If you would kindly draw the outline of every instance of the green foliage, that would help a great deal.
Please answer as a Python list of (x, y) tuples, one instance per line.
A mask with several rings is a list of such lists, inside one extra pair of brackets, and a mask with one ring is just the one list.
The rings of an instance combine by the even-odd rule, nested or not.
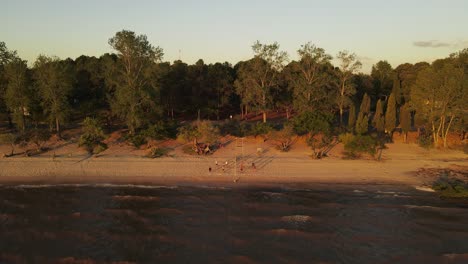
[(25, 133), (22, 137), (25, 142), (32, 142), (35, 146), (36, 144), (36, 150), (41, 151), (39, 150), (43, 149), (43, 145), (50, 139), (51, 135), (50, 130), (46, 129), (36, 128), (26, 133)]
[(350, 97), (356, 93), (355, 87), (350, 81), (352, 76), (356, 72), (362, 67), (362, 63), (357, 59), (356, 54), (345, 51), (347, 50), (338, 52), (337, 58), (340, 63), (339, 67), (340, 71), (338, 75), (339, 83), (336, 87), (337, 91), (336, 104), (340, 114), (340, 126), (343, 126), (343, 114), (345, 109), (352, 104)]
[(356, 124), (356, 108), (354, 104), (351, 104), (349, 112), (348, 121), (348, 126), (351, 131), (353, 131)]
[(252, 126), (250, 132), (249, 130), (248, 135), (253, 135), (254, 137), (267, 135), (269, 132), (273, 130), (272, 124), (266, 123), (257, 122), (256, 124)]
[(465, 182), (459, 179), (448, 177), (448, 175), (447, 174), (443, 174), (433, 183), (432, 188), (438, 192), (442, 197), (461, 198), (468, 198), (468, 184)]
[(48, 118), (50, 123), (55, 124), (57, 133), (60, 135), (60, 123), (64, 122), (69, 117), (70, 107), (68, 99), (72, 89), (73, 79), (70, 67), (62, 62), (57, 58), (52, 58), (40, 55), (34, 64), (34, 72), (35, 84), (38, 89), (44, 111)]
[(367, 94), (364, 94), (357, 120), (355, 132), (359, 134), (366, 134), (368, 131), (369, 114), (370, 108), (370, 98)]
[(344, 144), (345, 155), (350, 158), (355, 158), (360, 157), (361, 154), (365, 153), (369, 154), (373, 156), (376, 154), (379, 143), (374, 137), (367, 135), (354, 135), (350, 133), (346, 133), (339, 136), (339, 140)]
[(278, 131), (274, 130), (270, 131), (268, 135), (268, 139), (272, 141), (273, 141), (276, 146), (280, 151), (285, 152), (289, 151), (292, 145), (294, 144), (295, 140), (295, 134), (293, 129), (292, 126), (288, 125), (289, 126), (286, 126), (282, 129)]
[(205, 120), (197, 122), (197, 129), (200, 136), (200, 141), (207, 144), (211, 145), (216, 143), (219, 142), (220, 136), (220, 132), (219, 128), (215, 126), (212, 122), (207, 120)]
[(395, 75), (394, 78), (393, 83), (392, 94), (394, 95), (395, 99), (396, 106), (397, 105), (401, 105), (402, 101), (402, 97), (400, 80), (399, 79), (397, 75)]
[(371, 75), (374, 81), (374, 88), (376, 91), (377, 95), (381, 94), (386, 95), (390, 94), (390, 90), (392, 89), (392, 83), (393, 71), (392, 67), (388, 62), (384, 60), (385, 61), (380, 61), (376, 63), (376, 64), (372, 66)]
[(157, 109), (157, 88), (152, 77), (155, 63), (160, 61), (163, 55), (162, 49), (158, 47), (153, 47), (148, 41), (146, 35), (137, 35), (131, 31), (123, 30), (116, 33), (114, 37), (109, 39), (109, 43), (117, 52), (119, 59), (115, 70), (116, 74), (112, 77), (116, 87), (114, 95), (111, 98), (111, 108), (114, 114), (122, 118), (126, 123), (132, 134), (145, 123), (150, 115), (155, 113)]
[(331, 127), (331, 123), (334, 117), (330, 114), (317, 111), (311, 112), (307, 111), (295, 117), (291, 120), (291, 124), (293, 128), (295, 133), (298, 135), (312, 134), (313, 135), (320, 133), (329, 134)]
[(392, 133), (396, 126), (397, 119), (396, 116), (396, 105), (395, 96), (393, 92), (389, 97), (385, 114), (385, 129), (387, 133)]
[(418, 140), (418, 145), (424, 148), (428, 149), (432, 147), (433, 145), (433, 138), (430, 134), (424, 133), (423, 133), (419, 135)]
[(199, 138), (200, 138), (201, 135), (197, 127), (189, 124), (189, 125), (182, 126), (178, 128), (178, 132), (177, 137), (178, 138), (186, 142), (186, 143), (191, 142), (193, 142)]
[(151, 125), (146, 129), (141, 132), (141, 134), (149, 138), (157, 140), (161, 140), (170, 138), (173, 139), (177, 137), (177, 133), (178, 125), (176, 122), (171, 121), (167, 122), (161, 121), (157, 121), (155, 124)]
[(235, 85), (237, 92), (240, 95), (243, 105), (247, 105), (259, 110), (263, 113), (263, 122), (266, 123), (266, 112), (272, 108), (273, 93), (278, 87), (279, 78), (278, 80), (279, 72), (283, 69), (283, 64), (287, 58), (287, 54), (284, 52), (279, 50), (280, 47), (278, 43), (274, 43), (269, 45), (263, 44), (257, 41), (252, 47), (255, 54), (254, 58), (246, 62), (241, 63), (238, 70)]
[(126, 139), (128, 141), (136, 148), (140, 148), (143, 145), (147, 143), (147, 139), (145, 135), (139, 134), (129, 134)]
[(7, 86), (5, 94), (5, 103), (9, 110), (13, 115), (14, 124), (23, 132), (25, 132), (26, 126), (26, 116), (29, 115), (29, 110), (33, 95), (33, 92), (31, 88), (31, 83), (30, 76), (28, 73), (27, 62), (17, 58), (8, 63), (5, 68), (5, 73), (7, 81)]
[(454, 124), (458, 121), (466, 120), (466, 110), (468, 107), (468, 71), (465, 71), (464, 67), (456, 63), (457, 57), (448, 59), (435, 61), (431, 66), (426, 68), (419, 73), (411, 91), (411, 104), (416, 113), (418, 124), (424, 124), (426, 128), (430, 128), (433, 138), (434, 145), (438, 145), (442, 138), (444, 147), (448, 147), (447, 142), (447, 137)]
[(102, 141), (105, 137), (104, 133), (100, 125), (98, 120), (93, 118), (88, 117), (83, 120), (83, 133), (80, 137), (79, 142), (79, 146), (84, 148), (91, 154), (97, 154), (97, 152), (101, 152), (106, 149), (106, 145)]
[(383, 107), (382, 102), (380, 99), (377, 101), (376, 110), (372, 122), (372, 124), (377, 131), (378, 132), (384, 132), (385, 130), (385, 121), (383, 111)]
[(317, 138), (316, 136), (310, 136), (307, 138), (307, 142), (308, 146), (310, 146), (313, 151), (313, 158), (318, 159), (320, 159), (326, 157), (328, 152), (336, 142), (334, 142), (334, 137), (333, 137), (329, 135), (321, 135), (321, 136)]

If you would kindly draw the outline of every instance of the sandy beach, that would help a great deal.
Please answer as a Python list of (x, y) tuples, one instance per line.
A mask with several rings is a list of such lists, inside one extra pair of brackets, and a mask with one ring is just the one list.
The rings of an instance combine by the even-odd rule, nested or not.
[[(382, 162), (371, 159), (345, 160), (342, 156), (342, 145), (337, 145), (326, 159), (316, 160), (310, 158), (311, 151), (304, 142), (298, 141), (289, 152), (284, 153), (276, 150), (272, 144), (261, 139), (245, 139), (242, 144), (236, 139), (230, 138), (227, 145), (210, 156), (192, 156), (182, 152), (182, 144), (174, 142), (166, 143), (172, 146), (171, 156), (162, 158), (152, 159), (144, 157), (145, 149), (138, 150), (126, 145), (113, 145), (102, 154), (90, 157), (74, 144), (64, 144), (54, 150), (35, 157), (26, 157), (19, 155), (13, 157), (0, 159), (0, 184), (27, 183), (98, 183), (180, 185), (267, 185), (312, 183), (329, 184), (390, 184), (420, 186), (428, 186), (434, 177), (416, 172), (424, 168), (449, 168), (453, 167), (464, 170), (468, 165), (467, 155), (460, 151), (450, 150), (424, 149), (413, 143), (403, 144), (397, 136), (394, 144), (388, 144), (388, 149), (383, 151)], [(263, 150), (261, 154), (256, 153), (259, 149)]]

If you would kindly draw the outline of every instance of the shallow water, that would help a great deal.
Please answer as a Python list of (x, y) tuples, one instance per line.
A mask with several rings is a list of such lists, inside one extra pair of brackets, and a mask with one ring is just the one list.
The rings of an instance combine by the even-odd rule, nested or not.
[(114, 262), (159, 263), (468, 263), (468, 200), (441, 200), (433, 193), (420, 192), (406, 187), (384, 186), (310, 186), (274, 188), (238, 188), (162, 187), (150, 186), (80, 185), (46, 186), (25, 185), (21, 186), (0, 186), (0, 263), (110, 263)]

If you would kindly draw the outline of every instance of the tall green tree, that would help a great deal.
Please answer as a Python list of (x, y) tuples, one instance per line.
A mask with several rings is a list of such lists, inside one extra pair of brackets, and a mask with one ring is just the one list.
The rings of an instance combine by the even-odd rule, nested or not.
[(62, 64), (58, 58), (54, 57), (47, 57), (41, 54), (34, 63), (34, 80), (39, 94), (41, 98), (41, 102), (44, 112), (48, 118), (51, 125), (55, 122), (55, 129), (59, 138), (61, 131), (61, 124), (68, 118), (70, 110), (70, 105), (68, 101), (73, 85), (73, 79), (71, 70), (66, 64)]
[(297, 52), (300, 58), (299, 62), (293, 62), (288, 65), (286, 72), (289, 87), (293, 95), (293, 103), (296, 110), (300, 112), (307, 111), (311, 111), (319, 109), (330, 108), (330, 87), (332, 84), (332, 79), (330, 73), (327, 68), (331, 66), (330, 61), (333, 58), (328, 54), (326, 54), (324, 49), (317, 47), (309, 42), (301, 46), (301, 47)]
[(398, 106), (402, 104), (402, 100), (401, 85), (400, 80), (397, 75), (395, 75), (393, 81), (393, 85), (392, 92), (395, 97), (395, 99), (397, 106)]
[(237, 79), (235, 83), (236, 89), (241, 98), (243, 105), (252, 107), (260, 111), (263, 116), (263, 122), (266, 123), (267, 119), (267, 113), (272, 106), (273, 92), (277, 88), (278, 82), (278, 76), (282, 69), (287, 58), (286, 52), (280, 51), (280, 47), (278, 43), (268, 44), (262, 44), (257, 41), (252, 47), (255, 55), (254, 58), (240, 65), (237, 75)]
[(384, 61), (380, 61), (376, 63), (376, 64), (372, 66), (371, 75), (374, 81), (374, 87), (377, 96), (388, 95), (391, 91), (392, 87), (393, 75), (393, 69), (391, 65), (385, 60)]
[(395, 94), (391, 93), (388, 100), (385, 115), (385, 132), (393, 136), (393, 130), (395, 129), (397, 121), (396, 112), (396, 103)]
[(10, 128), (14, 127), (13, 126), (12, 119), (5, 101), (5, 95), (7, 87), (7, 78), (5, 74), (5, 68), (4, 70), (5, 65), (14, 60), (18, 57), (16, 51), (8, 49), (5, 43), (0, 41), (0, 113), (6, 113), (8, 120)]
[(123, 30), (116, 33), (115, 36), (109, 39), (109, 44), (117, 53), (119, 59), (117, 64), (116, 75), (117, 80), (115, 92), (111, 100), (111, 108), (114, 113), (125, 121), (132, 135), (147, 119), (148, 115), (153, 113), (159, 106), (156, 101), (158, 92), (158, 88), (154, 87), (152, 83), (154, 64), (162, 59), (163, 53), (161, 48), (152, 46), (145, 35), (137, 35), (131, 31)]
[(382, 102), (380, 99), (377, 102), (376, 107), (376, 111), (373, 118), (372, 123), (372, 124), (377, 131), (378, 132), (380, 133), (385, 131), (385, 120)]
[(468, 110), (468, 75), (463, 66), (455, 64), (453, 60), (448, 60), (438, 64), (434, 64), (420, 72), (414, 85), (411, 92), (411, 102), (418, 118), (428, 125), (425, 127), (432, 132), (433, 141), (436, 146), (443, 140), (443, 146), (447, 148), (447, 137), (454, 122), (466, 119), (466, 114)]
[(353, 85), (350, 81), (353, 76), (362, 66), (361, 62), (357, 59), (355, 54), (347, 51), (340, 51), (337, 56), (340, 63), (339, 68), (339, 83), (337, 95), (336, 100), (336, 104), (338, 108), (340, 116), (340, 126), (343, 126), (343, 114), (345, 109), (349, 107), (352, 102), (351, 101), (350, 97), (356, 93), (355, 87)]
[(24, 133), (26, 128), (26, 116), (29, 115), (30, 107), (33, 95), (31, 87), (31, 80), (26, 62), (18, 58), (10, 62), (5, 67), (5, 73), (7, 81), (7, 86), (5, 94), (5, 101), (9, 111), (13, 114), (13, 119), (18, 128)]
[(407, 135), (408, 137), (408, 133), (411, 129), (411, 112), (408, 103), (405, 103), (400, 109), (400, 125), (404, 135), (404, 142), (408, 144)]
[(355, 128), (356, 133), (361, 134), (366, 134), (368, 131), (369, 114), (370, 110), (370, 102), (371, 104), (370, 97), (366, 94), (364, 94), (361, 104), (360, 109), (360, 113), (359, 111), (358, 116), (356, 124), (356, 130)]

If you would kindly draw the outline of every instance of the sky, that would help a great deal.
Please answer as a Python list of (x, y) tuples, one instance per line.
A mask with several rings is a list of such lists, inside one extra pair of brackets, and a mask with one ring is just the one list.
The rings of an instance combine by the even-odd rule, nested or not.
[(31, 63), (41, 54), (73, 59), (81, 55), (98, 56), (113, 51), (107, 40), (123, 29), (146, 35), (151, 44), (163, 48), (165, 54), (163, 60), (171, 62), (180, 58), (190, 64), (202, 59), (207, 63), (228, 61), (233, 64), (253, 57), (251, 46), (257, 40), (265, 44), (278, 42), (282, 50), (288, 52), (290, 60), (298, 60), (297, 51), (305, 42), (311, 42), (334, 57), (341, 49), (356, 53), (363, 64), (362, 72), (370, 72), (371, 66), (380, 60), (386, 60), (394, 67), (407, 62), (432, 61), (468, 47), (468, 0), (354, 0), (350, 1), (326, 0), (321, 1), (311, 0), (191, 0), (128, 0), (124, 1), (94, 0), (0, 0), (0, 38), (10, 50), (17, 50), (19, 56)]

